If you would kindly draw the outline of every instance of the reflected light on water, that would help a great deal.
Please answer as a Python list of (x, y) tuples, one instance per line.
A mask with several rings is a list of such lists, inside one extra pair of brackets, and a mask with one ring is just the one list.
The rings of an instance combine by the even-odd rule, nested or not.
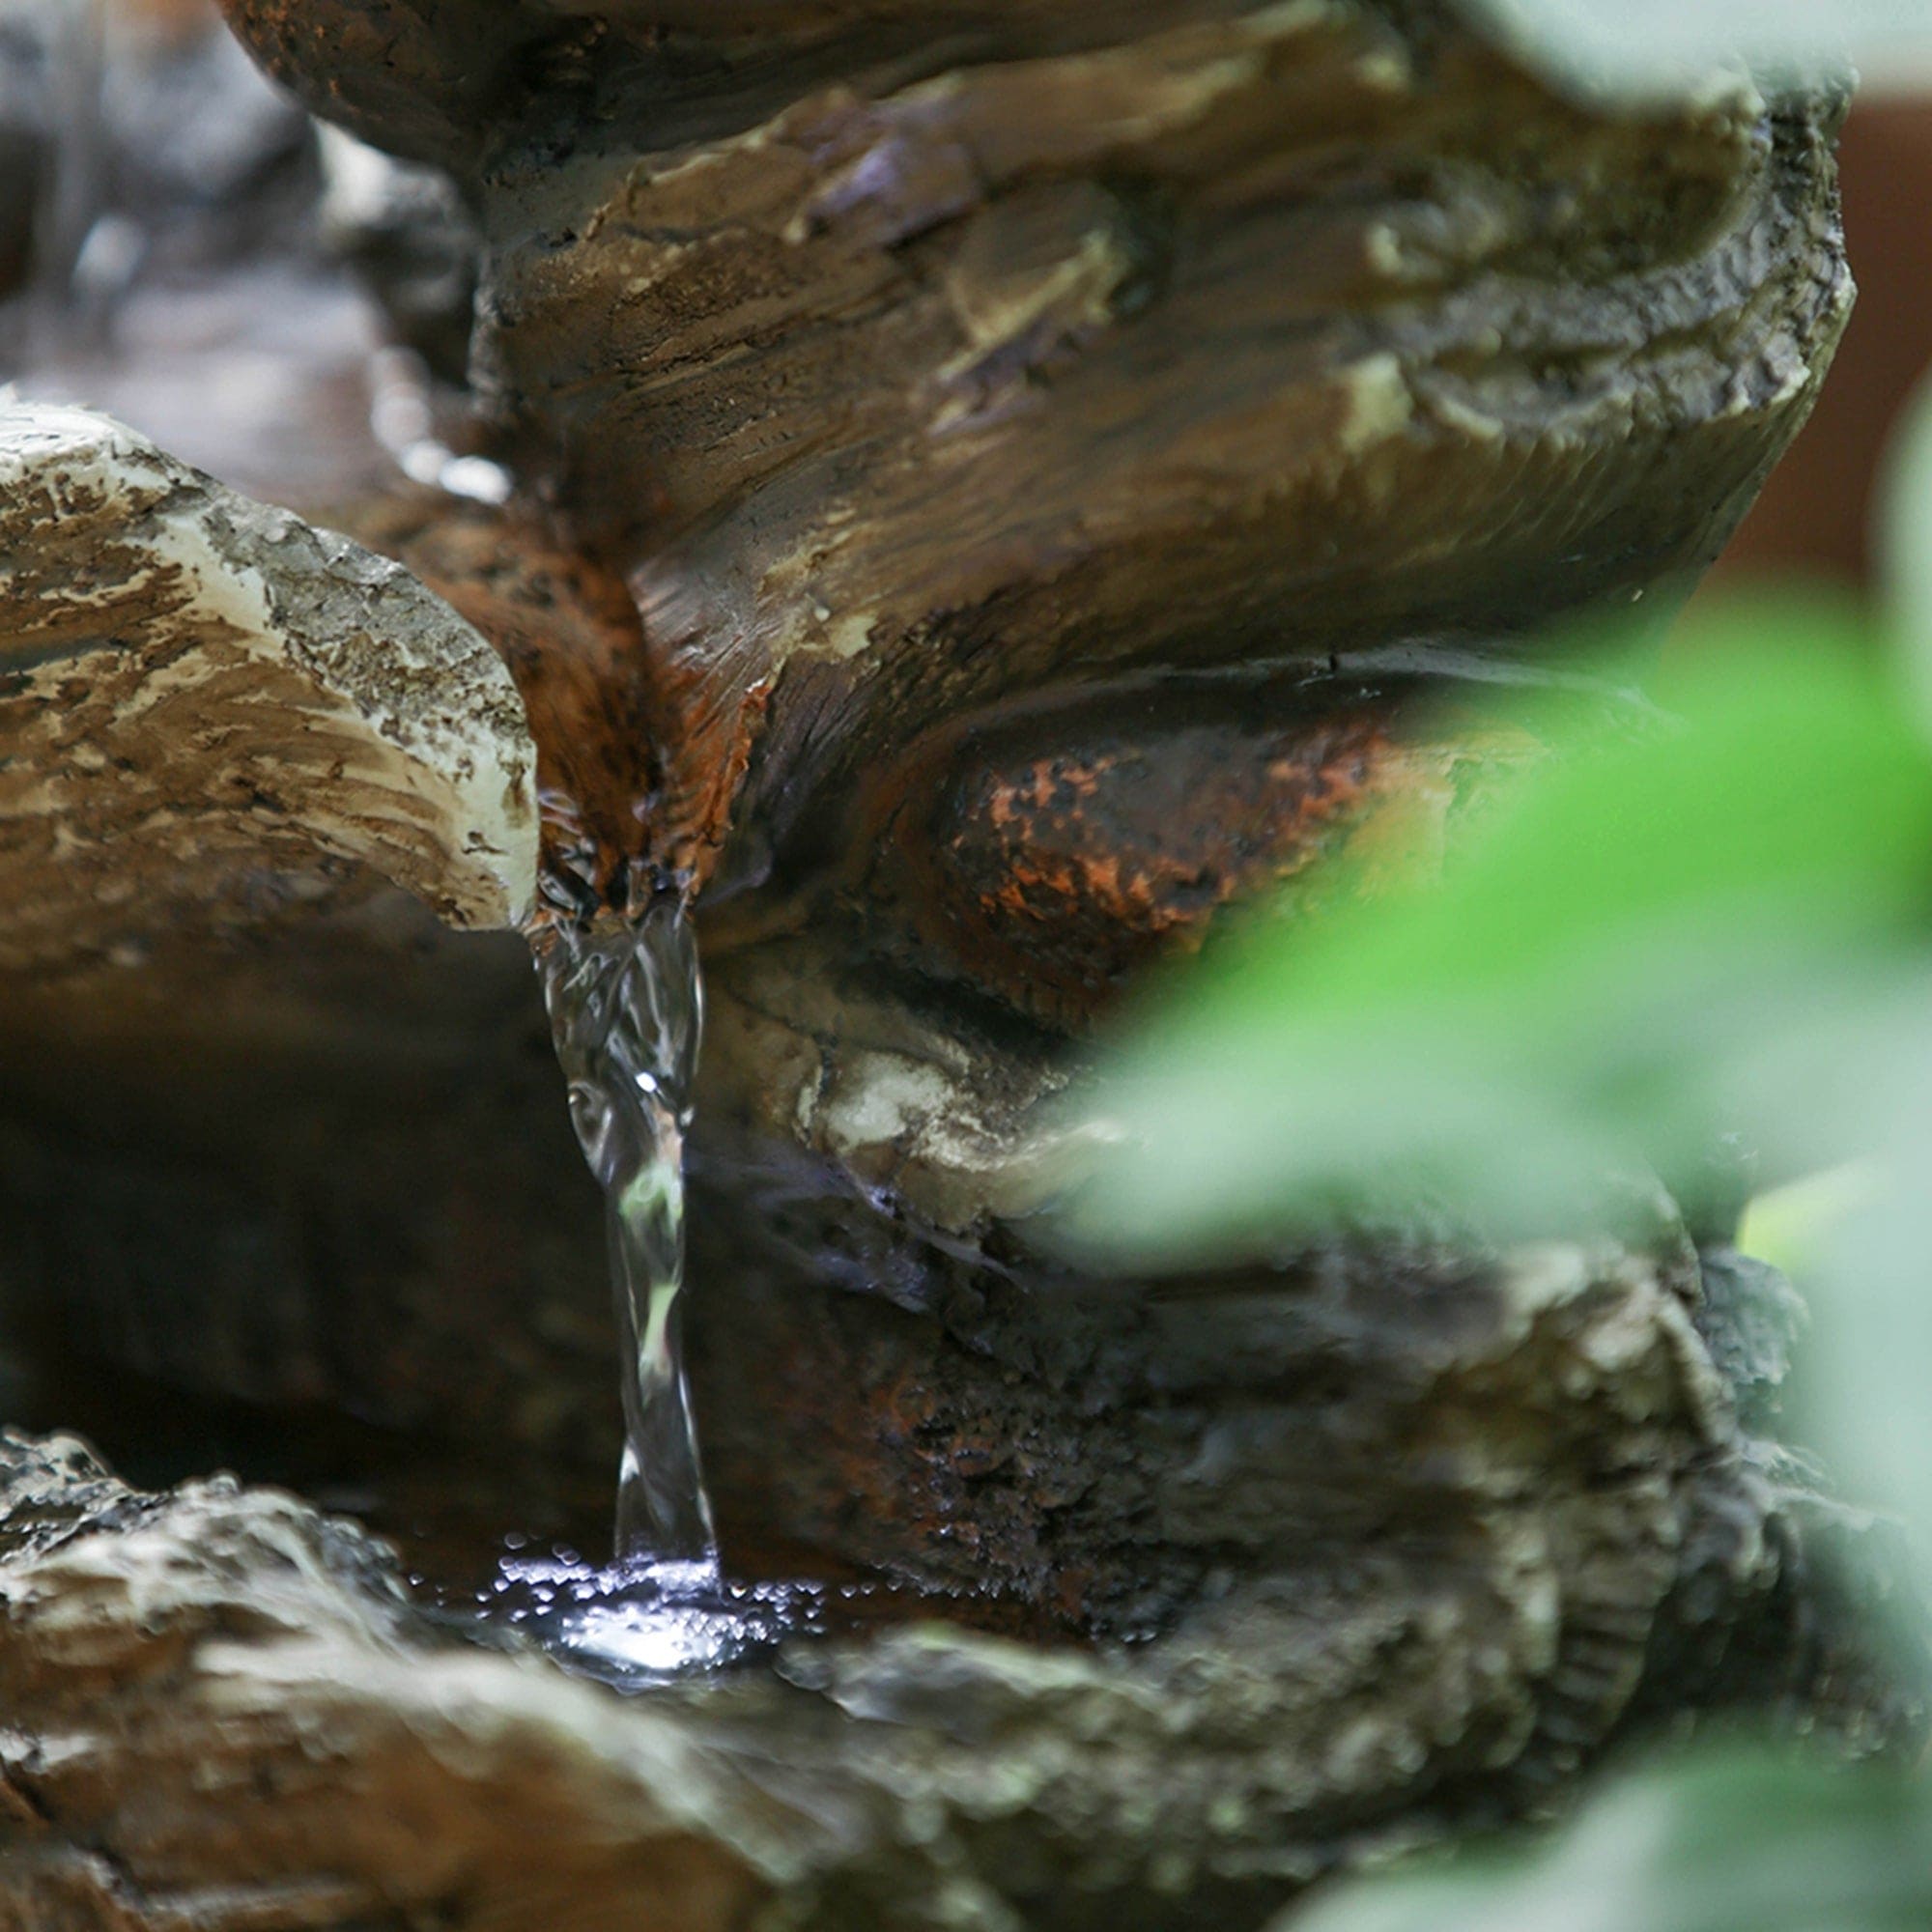
[(546, 1557), (506, 1557), (483, 1601), (485, 1616), (529, 1635), (567, 1667), (624, 1690), (645, 1690), (692, 1673), (757, 1662), (790, 1636), (823, 1633), (827, 1592), (822, 1585), (788, 1582), (726, 1582), (713, 1562), (637, 1559), (597, 1569), (564, 1550)]

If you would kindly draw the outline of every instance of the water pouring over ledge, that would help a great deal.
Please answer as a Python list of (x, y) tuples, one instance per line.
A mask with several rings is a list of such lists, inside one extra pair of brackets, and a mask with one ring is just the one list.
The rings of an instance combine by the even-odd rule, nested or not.
[(579, 1670), (623, 1689), (642, 1689), (696, 1669), (716, 1668), (770, 1648), (784, 1635), (819, 1625), (825, 1591), (812, 1585), (728, 1583), (722, 1574), (681, 1349), (684, 1281), (684, 1146), (702, 1029), (702, 990), (695, 934), (682, 893), (659, 890), (625, 925), (607, 931), (576, 919), (558, 919), (532, 936), (576, 1136), (604, 1193), (608, 1245), (618, 1330), (625, 1430), (611, 1564), (599, 1570), (567, 1551), (505, 1560), (485, 1601), (485, 1612), (524, 1629)]
[(616, 1509), (615, 1554), (619, 1562), (647, 1559), (717, 1575), (716, 1534), (704, 1487), (681, 1350), (684, 1236), (683, 1144), (701, 1037), (702, 991), (695, 936), (680, 895), (656, 895), (634, 923), (610, 934), (564, 923), (552, 928), (537, 959), (576, 1137), (605, 1195), (607, 1236), (621, 1350), (625, 1437)]

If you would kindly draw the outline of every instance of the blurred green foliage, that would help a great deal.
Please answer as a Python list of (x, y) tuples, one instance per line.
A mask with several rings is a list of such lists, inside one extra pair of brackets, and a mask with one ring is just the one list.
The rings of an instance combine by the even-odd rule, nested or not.
[(1292, 1932), (1922, 1932), (1932, 1920), (1932, 1810), (1905, 1778), (1871, 1768), (1832, 1768), (1779, 1754), (1730, 1748), (1606, 1788), (1565, 1833), (1533, 1857), (1475, 1856), (1377, 1882), (1345, 1885), (1291, 1918)]
[(1666, 717), (1593, 730), (1517, 710), (1508, 721), (1554, 753), (1495, 803), (1438, 888), (1369, 895), (1317, 922), (1263, 910), (1153, 994), (1116, 1055), (1101, 1118), (1119, 1151), (1075, 1208), (1073, 1233), (1119, 1264), (1226, 1260), (1355, 1211), (1387, 1212), (1421, 1199), (1448, 1205), (1501, 1238), (1564, 1231), (1618, 1173), (1649, 1163), (1683, 1193), (1696, 1190), (1713, 1122), (1712, 1097), (1742, 1085), (1777, 1098), (1763, 1131), (1788, 1173), (1841, 1160), (1862, 1091), (1836, 1106), (1814, 1084), (1874, 999), (1918, 972), (1932, 929), (1932, 753), (1841, 610), (1791, 602), (1729, 615), (1677, 641), (1683, 668), (1660, 682)]
[[(1920, 403), (1901, 442), (1883, 533), (1891, 587), (1881, 613), (1796, 596), (1696, 618), (1670, 640), (1649, 716), (1613, 703), (1594, 726), (1565, 709), (1519, 708), (1502, 721), (1552, 747), (1468, 833), (1439, 880), (1331, 899), (1317, 918), (1264, 905), (1151, 991), (1116, 1037), (1085, 1124), (1107, 1157), (1065, 1213), (1068, 1240), (1118, 1267), (1188, 1267), (1269, 1255), (1347, 1217), (1451, 1216), (1494, 1240), (1612, 1225), (1653, 1172), (1693, 1204), (1719, 1130), (1739, 1128), (1763, 1150), (1774, 1191), (1747, 1223), (1781, 1243), (1814, 1314), (1803, 1359), (1806, 1431), (1848, 1493), (1893, 1510), (1932, 1548), (1932, 404)], [(1932, 1789), (1920, 1772), (1845, 1768), (1734, 1746), (1666, 1761), (1605, 1789), (1555, 1839), (1343, 1884), (1284, 1922), (1303, 1932), (1888, 1932), (1932, 1927)], [(1606, 684), (1629, 683), (1632, 665), (1600, 666)]]
[(1469, 10), (1493, 32), (1559, 81), (1580, 91), (1651, 97), (1705, 87), (1714, 74), (1747, 70), (1775, 83), (1854, 68), (1888, 88), (1922, 88), (1932, 77), (1932, 8), (1923, 0), (1464, 0)]

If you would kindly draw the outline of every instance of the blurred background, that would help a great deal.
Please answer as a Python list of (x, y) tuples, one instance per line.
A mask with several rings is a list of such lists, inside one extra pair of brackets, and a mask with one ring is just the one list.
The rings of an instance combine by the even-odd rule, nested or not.
[(1713, 583), (1737, 586), (1766, 575), (1799, 569), (1848, 584), (1863, 583), (1871, 570), (1870, 533), (1874, 484), (1890, 431), (1906, 400), (1932, 359), (1932, 103), (1877, 98), (1857, 102), (1844, 128), (1839, 156), (1849, 254), (1861, 292), (1851, 324), (1814, 415), (1768, 484), (1719, 565)]
[(467, 352), (476, 240), (451, 185), (433, 171), (399, 163), (312, 121), (258, 72), (208, 0), (0, 0), (0, 382), (23, 378), (39, 399), (83, 402), (117, 415), (166, 448), (248, 494), (315, 511), (393, 485), (398, 466), (415, 481), (495, 496), (505, 486), (497, 472), (444, 474), (464, 439), (460, 392)]

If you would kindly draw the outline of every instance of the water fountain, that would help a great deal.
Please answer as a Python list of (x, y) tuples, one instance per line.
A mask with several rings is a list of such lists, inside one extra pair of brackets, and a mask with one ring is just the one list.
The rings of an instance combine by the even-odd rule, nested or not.
[[(56, 1327), (43, 1428), (83, 1424), (154, 1492), (134, 1495), (64, 1436), (0, 1439), (1, 1916), (240, 1927), (298, 1912), (331, 1926), (483, 1915), (509, 1926), (661, 1924), (1261, 1926), (1306, 1878), (1374, 1849), (1542, 1806), (1647, 1717), (1774, 1698), (1881, 1735), (1894, 1710), (1809, 1582), (1817, 1499), (1782, 1489), (1728, 1382), (1776, 1379), (1735, 1261), (1688, 1249), (1508, 1258), (1348, 1242), (1229, 1279), (1081, 1280), (1032, 1245), (1040, 1164), (1027, 1114), (1126, 966), (1245, 886), (1316, 862), (1377, 785), (1426, 826), (1467, 764), (1395, 757), (1382, 679), (1361, 728), (1322, 734), (1303, 700), (1352, 653), (1536, 658), (1545, 618), (1658, 585), (1707, 559), (1805, 410), (1844, 312), (1826, 102), (1628, 119), (1559, 96), (1476, 42), (1436, 0), (1252, 8), (1197, 0), (969, 8), (938, 38), (924, 10), (848, 0), (561, 8), (541, 0), (230, 0), (264, 59), (363, 137), (462, 173), (490, 235), (478, 347), (526, 519), (439, 500), (393, 548), (520, 668), (562, 668), (572, 706), (504, 703), (502, 770), (462, 747), (412, 771), (341, 692), (348, 757), (315, 756), (314, 650), (282, 681), (272, 625), (239, 668), (216, 622), (129, 720), (157, 793), (67, 754), (62, 720), (129, 668), (65, 625), (62, 697), (7, 748), (14, 781), (109, 832), (87, 877), (4, 843), (6, 999), (8, 1299)], [(598, 769), (706, 853), (707, 1040), (701, 1122), (690, 1120), (697, 999), (682, 909), (644, 893), (636, 926), (554, 933), (544, 969), (616, 1262), (629, 1408), (620, 1549), (598, 1561), (614, 1442), (595, 1222), (513, 926), (528, 903), (489, 869), (490, 806), (529, 743)], [(678, 1148), (690, 1123), (697, 1188), (690, 1358), (717, 1526), (741, 1574), (910, 1577), (952, 1614), (782, 1647), (771, 1669), (703, 1670), (840, 1616), (836, 1589), (769, 1599), (717, 1563), (677, 1360)], [(619, 1701), (479, 1631), (468, 1571), (455, 1634), (404, 1582), (510, 1522), (553, 1536), (507, 1498), (513, 1463), (582, 1485), (552, 1554), (511, 1551), (488, 1608), (588, 1673), (661, 1694)], [(359, 1496), (333, 1451), (292, 1474), (289, 1442), (320, 1410), (428, 1464), (427, 1533), (381, 1462)], [(127, 528), (76, 556), (46, 527), (5, 547), (91, 611)], [(148, 1424), (211, 1390), (258, 1418), (249, 1455), (189, 1426), (168, 1464)], [(395, 583), (365, 573), (312, 641), (361, 631), (395, 659)], [(246, 788), (197, 761), (242, 694), (264, 738)], [(245, 581), (287, 600), (298, 530), (260, 513)], [(448, 673), (425, 716), (480, 720), (485, 681)], [(151, 1406), (117, 1406), (104, 1364), (133, 1364)], [(249, 439), (280, 469), (314, 445), (309, 433)], [(428, 908), (504, 931), (447, 938)]]
[(623, 921), (601, 929), (567, 913), (541, 921), (532, 939), (574, 1129), (604, 1196), (626, 1435), (618, 1474), (613, 1556), (608, 1565), (589, 1565), (572, 1551), (508, 1555), (481, 1602), (484, 1611), (540, 1639), (573, 1667), (625, 1690), (640, 1689), (693, 1669), (717, 1668), (768, 1649), (785, 1634), (816, 1627), (824, 1590), (811, 1584), (728, 1583), (722, 1569), (683, 1356), (685, 1234), (684, 1149), (702, 1027), (702, 989), (695, 931), (684, 893), (673, 888), (655, 891)]

